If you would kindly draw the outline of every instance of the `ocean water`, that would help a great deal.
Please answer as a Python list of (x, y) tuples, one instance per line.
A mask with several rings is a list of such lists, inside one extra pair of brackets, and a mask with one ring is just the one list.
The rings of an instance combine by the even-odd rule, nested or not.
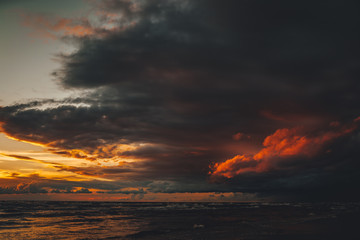
[(66, 202), (44, 201), (0, 201), (0, 239), (42, 239), (46, 240), (55, 239), (225, 239), (233, 239), (246, 240), (254, 239), (291, 240), (304, 239), (308, 240), (335, 239), (343, 240), (352, 239), (360, 240), (360, 203), (220, 203), (135, 203), (113, 202)]

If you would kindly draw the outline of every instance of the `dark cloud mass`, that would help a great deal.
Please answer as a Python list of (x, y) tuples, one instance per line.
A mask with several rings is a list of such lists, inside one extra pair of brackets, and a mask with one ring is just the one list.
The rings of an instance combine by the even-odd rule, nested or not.
[[(2, 107), (0, 111), (3, 132), (18, 139), (46, 144), (51, 152), (92, 160), (109, 159), (120, 161), (131, 158), (139, 160), (113, 170), (119, 174), (125, 172), (132, 181), (154, 181), (158, 185), (144, 184), (155, 192), (198, 191), (233, 191), (255, 193), (268, 196), (315, 199), (325, 198), (351, 199), (359, 197), (355, 190), (359, 187), (358, 147), (360, 139), (358, 129), (328, 142), (324, 151), (309, 158), (295, 156), (278, 162), (287, 166), (272, 171), (243, 173), (222, 183), (216, 183), (208, 177), (209, 166), (240, 154), (259, 151), (265, 137), (274, 133), (277, 129), (303, 127), (310, 136), (312, 131), (320, 132), (332, 122), (348, 124), (359, 116), (360, 66), (358, 1), (234, 1), (200, 0), (196, 1), (162, 0), (135, 1), (106, 0), (96, 2), (96, 7), (109, 14), (122, 14), (118, 21), (119, 29), (101, 37), (89, 36), (71, 38), (80, 48), (70, 55), (58, 55), (63, 67), (52, 73), (59, 85), (66, 89), (83, 89), (88, 91), (81, 97), (60, 101), (46, 100)], [(248, 136), (237, 141), (232, 136), (238, 133)]]

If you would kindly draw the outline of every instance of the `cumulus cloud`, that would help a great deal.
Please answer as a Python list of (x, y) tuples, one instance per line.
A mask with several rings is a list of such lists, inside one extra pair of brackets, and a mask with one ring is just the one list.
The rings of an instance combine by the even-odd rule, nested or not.
[(312, 130), (309, 134), (301, 133), (305, 130), (300, 128), (284, 129), (279, 129), (264, 139), (263, 144), (264, 148), (255, 154), (246, 156), (247, 155), (239, 155), (220, 163), (213, 164), (211, 174), (214, 176), (222, 176), (230, 178), (245, 172), (260, 172), (272, 170), (273, 168), (277, 168), (276, 164), (280, 161), (286, 161), (291, 162), (291, 158), (298, 157), (304, 158), (304, 159), (313, 157), (323, 150), (324, 145), (337, 138), (351, 133), (357, 129), (357, 125), (352, 123), (348, 126), (342, 126), (340, 127), (329, 124), (333, 127), (338, 127), (337, 129), (332, 129), (325, 131), (320, 131)]

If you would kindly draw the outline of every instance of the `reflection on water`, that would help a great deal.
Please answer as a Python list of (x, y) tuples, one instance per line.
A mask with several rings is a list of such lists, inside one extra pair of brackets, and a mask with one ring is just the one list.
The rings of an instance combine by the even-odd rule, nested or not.
[(360, 239), (358, 218), (360, 211), (360, 203), (318, 203), (314, 204), (306, 203), (127, 203), (105, 202), (67, 202), (25, 201), (0, 201), (0, 239), (245, 239), (343, 239)]
[(0, 239), (82, 239), (86, 238), (91, 239), (96, 239), (112, 237), (115, 236), (122, 237), (139, 232), (142, 226), (147, 225), (144, 221), (137, 218), (133, 215), (129, 215), (122, 211), (121, 206), (115, 203), (81, 202), (34, 202), (13, 201), (9, 202), (0, 202)]

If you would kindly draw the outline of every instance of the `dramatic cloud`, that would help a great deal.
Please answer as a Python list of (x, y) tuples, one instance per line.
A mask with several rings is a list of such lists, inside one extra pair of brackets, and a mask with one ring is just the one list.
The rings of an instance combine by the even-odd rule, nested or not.
[[(221, 163), (216, 163), (213, 167), (213, 171), (210, 173), (214, 176), (223, 176), (229, 178), (233, 177), (236, 175), (246, 172), (260, 172), (272, 170), (277, 167), (278, 162), (284, 161), (291, 162), (291, 158), (297, 157), (308, 158), (313, 157), (318, 154), (325, 144), (329, 143), (332, 140), (353, 132), (357, 127), (354, 123), (349, 126), (345, 126), (338, 129), (334, 129), (318, 133), (315, 129), (306, 135), (302, 134), (304, 130), (300, 128), (286, 129), (280, 129), (271, 135), (265, 138), (263, 144), (264, 148), (254, 155), (238, 155), (233, 158)], [(338, 126), (339, 123), (336, 124), (332, 123), (332, 127)], [(288, 168), (291, 166), (288, 162)]]
[[(330, 176), (342, 178), (341, 183), (350, 192), (351, 186), (358, 186), (358, 180), (343, 179), (347, 171), (345, 167), (331, 170), (337, 164), (344, 166), (356, 166), (357, 150), (353, 148), (347, 152), (345, 143), (354, 147), (359, 140), (358, 130), (348, 124), (360, 114), (359, 53), (360, 34), (357, 30), (360, 18), (356, 10), (360, 5), (355, 1), (329, 1), (325, 4), (315, 1), (227, 1), (203, 0), (195, 1), (173, 0), (169, 1), (157, 0), (140, 1), (134, 0), (105, 0), (94, 2), (94, 10), (98, 17), (95, 24), (88, 19), (49, 18), (28, 16), (29, 24), (38, 26), (41, 31), (70, 39), (77, 44), (78, 50), (70, 54), (58, 54), (62, 67), (52, 73), (58, 84), (65, 89), (85, 90), (78, 98), (58, 100), (41, 100), (1, 107), (0, 112), (1, 131), (12, 138), (39, 144), (56, 154), (91, 160), (108, 166), (101, 169), (89, 169), (59, 166), (59, 171), (68, 171), (88, 175), (109, 176), (114, 172), (112, 179), (127, 178), (138, 183), (137, 188), (146, 187), (153, 191), (213, 191), (242, 192), (280, 195), (286, 192), (290, 194), (303, 187), (311, 186), (315, 189), (324, 189)], [(225, 187), (212, 182), (208, 175), (209, 165), (214, 167), (211, 175), (228, 177)], [(322, 151), (324, 147), (331, 145), (332, 153)]]

